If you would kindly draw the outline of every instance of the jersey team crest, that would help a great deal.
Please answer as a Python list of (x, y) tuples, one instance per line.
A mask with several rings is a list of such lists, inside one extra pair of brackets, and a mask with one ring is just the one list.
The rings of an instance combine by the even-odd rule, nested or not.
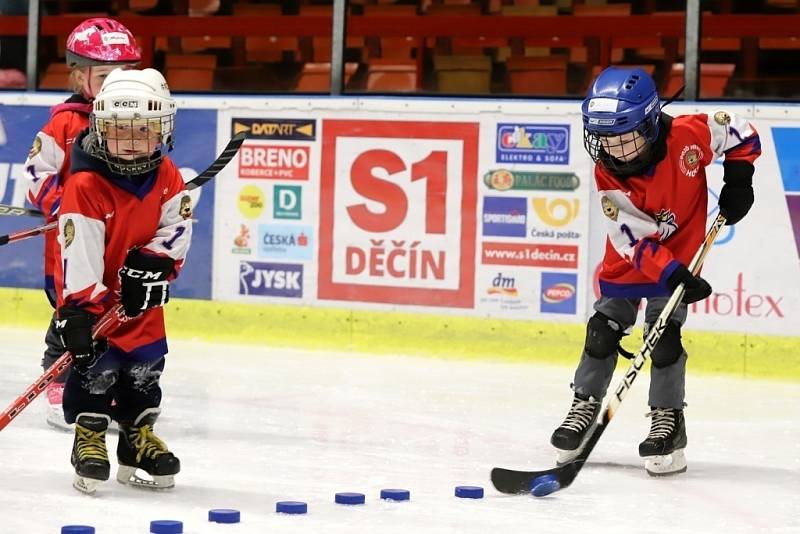
[(67, 219), (67, 220), (64, 226), (64, 249), (68, 248), (73, 242), (75, 237), (75, 227), (74, 223), (72, 219)]
[(42, 141), (39, 135), (37, 135), (34, 140), (28, 154), (28, 159), (32, 159), (40, 153), (42, 148)]
[(181, 198), (180, 203), (179, 212), (183, 219), (186, 220), (190, 219), (192, 216), (192, 205), (191, 198), (189, 195), (185, 195)]
[(604, 215), (614, 221), (616, 221), (618, 217), (619, 212), (619, 208), (611, 199), (606, 196), (601, 197), (601, 202)]
[(703, 158), (703, 151), (697, 144), (691, 144), (693, 145), (684, 146), (680, 154), (679, 163), (682, 173), (688, 177), (692, 178), (696, 176), (700, 168), (700, 163)]
[(670, 210), (663, 208), (655, 216), (658, 226), (659, 240), (663, 242), (671, 236), (677, 230), (679, 226), (676, 221), (676, 215)]
[(731, 116), (727, 112), (723, 111), (719, 111), (714, 114), (714, 119), (716, 123), (722, 126), (728, 126), (731, 122)]

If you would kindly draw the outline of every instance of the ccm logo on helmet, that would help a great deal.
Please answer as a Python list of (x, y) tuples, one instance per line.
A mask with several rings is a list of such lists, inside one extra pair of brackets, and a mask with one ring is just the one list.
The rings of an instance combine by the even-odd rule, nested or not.
[(138, 108), (138, 101), (134, 100), (123, 100), (119, 101), (112, 101), (112, 107), (117, 108)]

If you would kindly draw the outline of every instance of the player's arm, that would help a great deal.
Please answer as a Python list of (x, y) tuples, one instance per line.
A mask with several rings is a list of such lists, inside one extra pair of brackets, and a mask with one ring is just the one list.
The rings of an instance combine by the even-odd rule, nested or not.
[(161, 213), (157, 231), (152, 240), (142, 248), (143, 252), (151, 255), (170, 258), (174, 261), (174, 273), (176, 277), (182, 266), (190, 247), (192, 232), (192, 202), (179, 172), (171, 160), (165, 159), (162, 164), (163, 172), (168, 173), (168, 190), (162, 201)]
[(130, 251), (120, 272), (121, 284), (121, 300), (127, 316), (133, 317), (148, 309), (162, 306), (169, 301), (169, 283), (179, 272), (184, 262), (191, 241), (192, 225), (191, 199), (185, 190), (183, 181), (178, 171), (168, 159), (161, 166), (168, 166), (160, 171), (169, 173), (167, 193), (162, 202), (159, 224), (154, 238), (141, 248)]
[(701, 300), (709, 296), (712, 288), (706, 281), (693, 275), (685, 266), (675, 259), (672, 253), (668, 248), (661, 246), (659, 242), (667, 239), (677, 228), (671, 220), (657, 221), (652, 217), (635, 207), (625, 194), (617, 190), (598, 192), (606, 222), (609, 241), (620, 256), (626, 260), (636, 269), (652, 280), (670, 291), (674, 291), (679, 284), (683, 283), (686, 291), (683, 301), (689, 303)]
[(661, 283), (676, 269), (677, 263), (670, 250), (659, 245), (659, 240), (667, 238), (671, 233), (668, 228), (661, 228), (654, 218), (635, 207), (626, 195), (620, 191), (600, 191), (599, 195), (607, 227), (608, 239), (618, 254), (646, 276), (655, 282)]
[(57, 285), (65, 304), (82, 307), (93, 313), (100, 313), (103, 309), (102, 301), (108, 296), (108, 289), (104, 284), (105, 224), (104, 211), (99, 200), (93, 198), (92, 175), (80, 173), (75, 175), (76, 179), (64, 188), (58, 220), (58, 243), (61, 253)]
[(752, 185), (752, 178), (755, 170), (754, 161), (761, 155), (761, 145), (758, 133), (750, 122), (732, 113), (720, 111), (707, 117), (707, 123), (710, 134), (710, 147), (717, 158), (724, 156), (723, 166), (724, 170), (723, 178), (724, 184), (719, 199), (720, 213), (725, 216), (729, 225), (735, 224), (746, 215), (754, 202), (754, 193)]
[(56, 328), (66, 349), (75, 356), (76, 368), (81, 372), (92, 365), (104, 350), (92, 338), (92, 329), (98, 316), (103, 310), (102, 301), (109, 295), (109, 289), (103, 284), (105, 247), (105, 232), (104, 211), (98, 202), (92, 199), (91, 175), (78, 173), (65, 187), (61, 201), (62, 205), (58, 219), (58, 244), (61, 254), (61, 263), (56, 269), (56, 285), (62, 296), (63, 304), (57, 310)]
[(25, 176), (30, 181), (27, 196), (29, 202), (49, 216), (54, 216), (59, 209), (60, 187), (58, 175), (65, 158), (63, 139), (60, 138), (49, 123), (35, 137), (25, 163)]

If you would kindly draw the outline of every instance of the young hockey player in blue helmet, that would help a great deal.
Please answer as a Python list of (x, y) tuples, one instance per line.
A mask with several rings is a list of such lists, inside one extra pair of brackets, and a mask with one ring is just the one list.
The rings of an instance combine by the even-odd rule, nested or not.
[(552, 433), (551, 442), (559, 452), (559, 463), (567, 463), (579, 454), (598, 416), (617, 361), (620, 340), (632, 330), (641, 300), (646, 298), (645, 329), (654, 323), (674, 289), (683, 282), (686, 293), (653, 353), (649, 397), (651, 428), (645, 440), (638, 447), (650, 475), (666, 475), (686, 471), (684, 451), (687, 443), (684, 414), (684, 390), (687, 355), (681, 342), (681, 329), (687, 317), (687, 304), (707, 298), (712, 292), (709, 283), (686, 268), (704, 240), (707, 206), (706, 166), (724, 155), (724, 184), (718, 205), (728, 224), (735, 224), (746, 215), (754, 201), (752, 182), (754, 162), (761, 152), (758, 134), (749, 122), (725, 111), (671, 117), (661, 111), (660, 99), (653, 79), (640, 68), (606, 68), (593, 83), (582, 105), (584, 145), (595, 164), (595, 180), (607, 230), (606, 248), (599, 276), (600, 297), (594, 304), (595, 312), (588, 322), (584, 347), (573, 381), (574, 398), (564, 422)]

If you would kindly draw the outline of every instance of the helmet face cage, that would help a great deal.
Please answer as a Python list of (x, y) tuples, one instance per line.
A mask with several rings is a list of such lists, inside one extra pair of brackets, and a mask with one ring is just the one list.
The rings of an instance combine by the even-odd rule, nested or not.
[(174, 128), (174, 114), (167, 114), (157, 117), (139, 118), (141, 117), (123, 118), (116, 116), (109, 118), (92, 117), (91, 130), (96, 136), (97, 144), (94, 155), (105, 162), (113, 172), (125, 175), (142, 175), (157, 168), (166, 152), (172, 149), (172, 132)]
[(656, 140), (658, 133), (658, 116), (651, 116), (636, 129), (620, 134), (612, 134), (602, 133), (584, 126), (583, 139), (585, 149), (594, 162), (600, 161), (609, 171), (620, 174), (630, 174), (643, 169), (647, 164), (646, 158), (651, 144)]

